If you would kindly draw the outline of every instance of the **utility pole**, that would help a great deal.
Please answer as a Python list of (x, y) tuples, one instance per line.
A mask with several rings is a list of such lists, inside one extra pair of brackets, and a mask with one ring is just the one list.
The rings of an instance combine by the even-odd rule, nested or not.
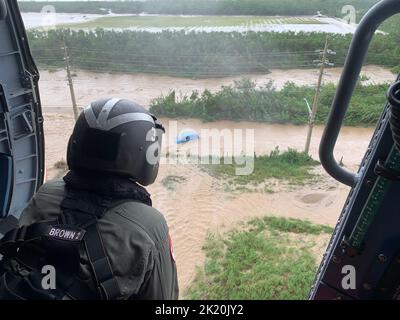
[(309, 114), (309, 124), (306, 143), (305, 148), (305, 153), (308, 154), (310, 146), (312, 134), (318, 108), (319, 101), (322, 83), (324, 72), (326, 66), (333, 66), (334, 64), (329, 62), (327, 56), (336, 54), (335, 52), (328, 49), (328, 35), (326, 38), (324, 49), (323, 51), (319, 51), (319, 54), (322, 55), (322, 59), (316, 61), (320, 67), (318, 81), (316, 90), (313, 102), (311, 111)]
[(67, 46), (65, 41), (63, 41), (64, 47), (63, 45), (64, 53), (64, 59), (66, 63), (66, 67), (68, 86), (69, 86), (71, 99), (73, 109), (75, 120), (77, 120), (79, 115), (78, 109), (77, 106), (75, 93), (72, 78), (71, 72), (70, 59)]

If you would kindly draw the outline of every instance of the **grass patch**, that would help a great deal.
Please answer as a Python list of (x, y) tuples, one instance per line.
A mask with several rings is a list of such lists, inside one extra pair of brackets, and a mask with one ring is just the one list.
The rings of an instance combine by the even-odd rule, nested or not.
[(264, 192), (270, 194), (271, 194), (275, 193), (274, 189), (271, 188), (267, 186), (264, 187)]
[(322, 233), (333, 233), (334, 229), (329, 226), (312, 224), (311, 222), (303, 220), (290, 218), (283, 219), (283, 218), (271, 216), (266, 216), (265, 218), (252, 220), (249, 224), (262, 230), (267, 226), (271, 229), (283, 232), (299, 233), (308, 234), (318, 235)]
[(63, 159), (60, 160), (54, 163), (54, 168), (57, 169), (63, 170), (67, 170), (68, 168), (67, 162)]
[(103, 17), (87, 22), (76, 24), (69, 24), (65, 27), (76, 28), (129, 28), (133, 27), (142, 28), (158, 28), (181, 27), (213, 27), (236, 26), (258, 25), (275, 24), (323, 24), (318, 20), (313, 18), (295, 17), (279, 17), (257, 16), (189, 16), (185, 17), (179, 16), (123, 16), (121, 17)]
[[(207, 238), (203, 248), (206, 253), (206, 261), (204, 267), (198, 269), (196, 277), (194, 281), (187, 291), (187, 298), (192, 299), (214, 299), (218, 300), (251, 299), (271, 299), (298, 300), (307, 298), (310, 289), (315, 275), (317, 261), (309, 249), (314, 244), (291, 240), (287, 233), (299, 230), (303, 233), (313, 235), (330, 232), (332, 230), (325, 226), (314, 225), (305, 221), (290, 219), (266, 217), (262, 219), (256, 219), (249, 222), (242, 231), (236, 229), (220, 237), (210, 234)], [(295, 222), (301, 226), (297, 228), (293, 225)]]
[(269, 154), (271, 155), (255, 156), (254, 161), (254, 170), (252, 174), (248, 175), (236, 175), (237, 166), (234, 164), (204, 165), (203, 168), (213, 176), (226, 181), (230, 184), (234, 184), (238, 187), (242, 187), (249, 184), (258, 185), (270, 178), (274, 178), (287, 181), (291, 184), (302, 184), (315, 176), (310, 170), (314, 166), (318, 165), (319, 163), (306, 154), (289, 148), (287, 151), (282, 152), (277, 148)]
[(176, 190), (176, 186), (181, 183), (186, 181), (188, 179), (184, 178), (186, 177), (173, 175), (169, 175), (167, 176), (161, 180), (161, 182), (168, 190), (172, 191)]

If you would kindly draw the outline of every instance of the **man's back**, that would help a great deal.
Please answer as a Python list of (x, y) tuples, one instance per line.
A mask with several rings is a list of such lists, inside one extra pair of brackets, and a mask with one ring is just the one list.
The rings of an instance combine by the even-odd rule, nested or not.
[[(119, 286), (123, 298), (154, 299), (178, 299), (178, 289), (176, 268), (172, 253), (167, 223), (161, 213), (152, 207), (138, 201), (124, 199), (108, 210), (98, 222), (98, 229), (107, 255), (110, 261), (111, 267)], [(61, 203), (65, 196), (66, 183), (60, 179), (43, 185), (24, 211), (20, 221), (20, 226), (27, 226), (37, 222), (57, 219), (62, 212)], [(89, 285), (93, 286), (91, 273), (88, 258), (83, 247), (80, 250), (80, 277), (88, 280)]]
[[(145, 188), (156, 180), (160, 164), (162, 137), (166, 131), (159, 120), (142, 106), (130, 100), (117, 98), (103, 98), (89, 104), (79, 116), (69, 140), (66, 157), (69, 171), (62, 181), (55, 181), (45, 184), (32, 199), (22, 214), (20, 222), (21, 228), (10, 230), (0, 241), (0, 251), (4, 257), (0, 266), (0, 291), (14, 299), (27, 295), (35, 299), (40, 295), (45, 299), (58, 299), (67, 298), (84, 299), (88, 297), (96, 299), (178, 299), (178, 287), (175, 261), (166, 221), (158, 211), (152, 208), (150, 195)], [(57, 273), (58, 287), (44, 293), (40, 282), (42, 266), (53, 266)], [(67, 240), (64, 235), (72, 233), (77, 236)]]

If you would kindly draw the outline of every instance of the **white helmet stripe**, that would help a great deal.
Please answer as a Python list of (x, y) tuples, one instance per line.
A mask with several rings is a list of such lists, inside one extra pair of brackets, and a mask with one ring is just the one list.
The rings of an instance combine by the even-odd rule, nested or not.
[(100, 128), (105, 130), (106, 125), (108, 117), (110, 113), (114, 107), (121, 99), (117, 98), (113, 98), (113, 99), (108, 100), (103, 107), (98, 116), (97, 120), (100, 127)]
[(91, 128), (95, 128), (96, 126), (97, 120), (91, 105), (90, 103), (84, 110), (84, 115), (86, 120), (88, 124)]
[(104, 130), (108, 131), (118, 126), (129, 122), (140, 121), (146, 121), (150, 122), (154, 125), (155, 125), (154, 120), (149, 114), (143, 113), (128, 113), (120, 115), (108, 120), (107, 122)]
[(90, 127), (106, 131), (108, 131), (118, 126), (129, 122), (138, 121), (146, 121), (150, 122), (155, 126), (154, 120), (149, 114), (137, 112), (138, 113), (128, 113), (120, 115), (110, 119), (108, 119), (109, 114), (113, 108), (121, 99), (110, 99), (103, 107), (99, 114), (97, 118), (94, 113), (91, 105), (87, 106), (84, 110), (85, 119)]

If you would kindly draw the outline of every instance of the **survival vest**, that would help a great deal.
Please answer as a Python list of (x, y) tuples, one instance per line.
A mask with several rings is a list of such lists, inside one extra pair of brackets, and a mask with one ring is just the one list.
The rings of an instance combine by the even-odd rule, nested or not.
[[(98, 222), (106, 212), (119, 204), (132, 200), (128, 199), (116, 200), (89, 191), (73, 189), (66, 187), (66, 193), (61, 205), (62, 212), (57, 220), (44, 221), (9, 231), (0, 241), (0, 254), (4, 256), (0, 264), (0, 299), (35, 300), (56, 300), (60, 299), (89, 300), (96, 299), (109, 300), (121, 297), (121, 291), (112, 270), (109, 259), (106, 254), (98, 228)], [(85, 252), (90, 265), (91, 279), (87, 279), (80, 274), (81, 252)], [(55, 286), (49, 287), (43, 284), (46, 268), (55, 268)]]

